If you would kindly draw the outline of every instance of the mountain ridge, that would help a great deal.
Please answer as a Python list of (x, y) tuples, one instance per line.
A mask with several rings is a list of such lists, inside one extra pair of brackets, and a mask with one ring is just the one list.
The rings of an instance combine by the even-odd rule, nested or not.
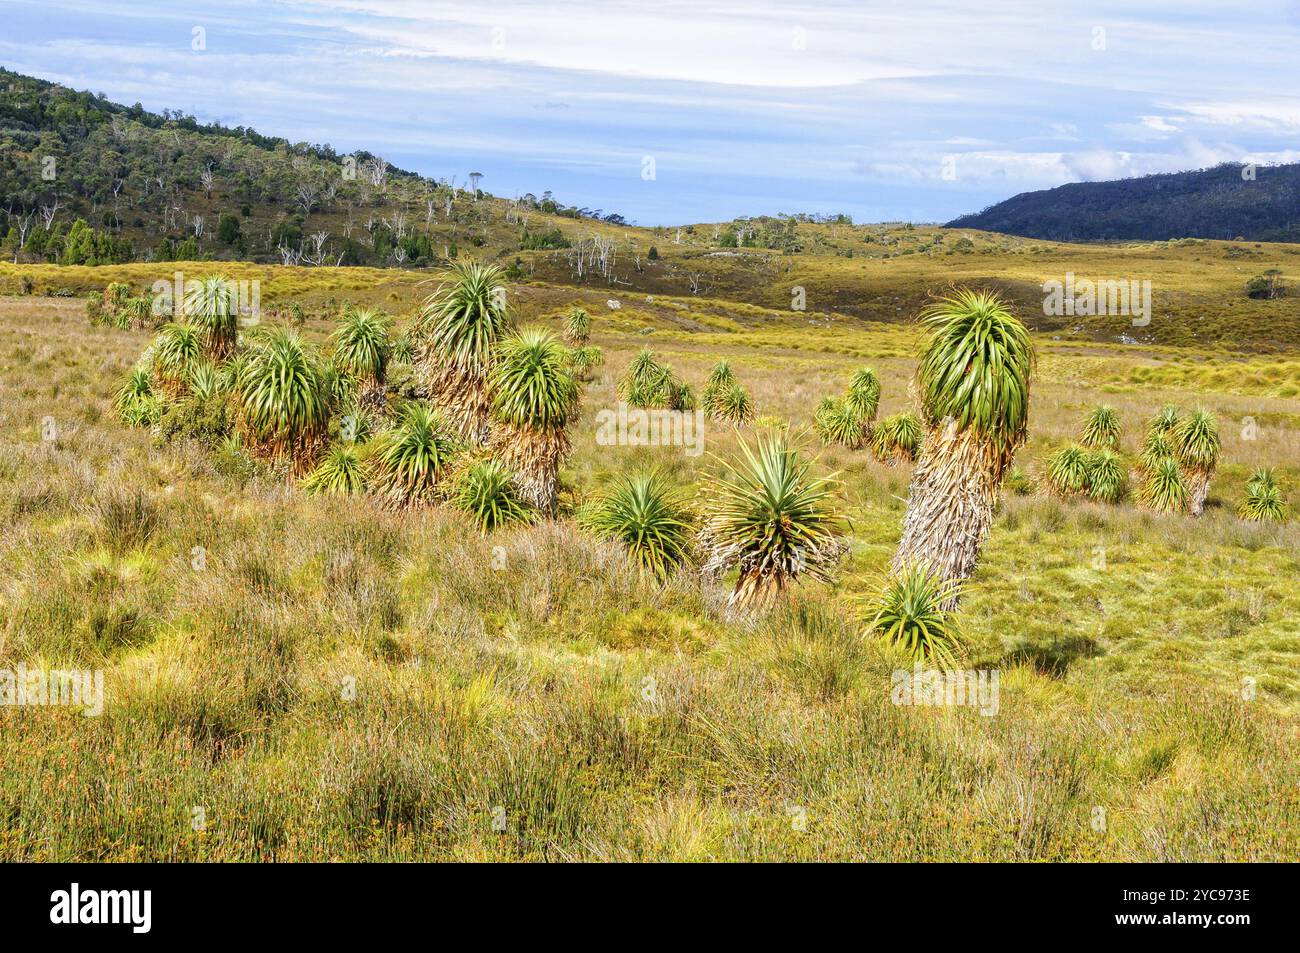
[(1300, 241), (1300, 163), (1265, 166), (1226, 162), (1210, 168), (1099, 182), (1071, 183), (1053, 188), (1021, 193), (978, 212), (955, 218), (946, 227), (971, 228), (1052, 241), (1162, 241), (1184, 238), (1286, 242)]

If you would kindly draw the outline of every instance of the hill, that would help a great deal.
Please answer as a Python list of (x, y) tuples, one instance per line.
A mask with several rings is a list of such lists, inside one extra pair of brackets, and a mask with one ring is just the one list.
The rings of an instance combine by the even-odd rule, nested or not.
[(948, 227), (973, 228), (1021, 236), (1059, 241), (1135, 240), (1152, 241), (1188, 238), (1295, 242), (1300, 239), (1300, 164), (1255, 167), (1224, 163), (1214, 168), (1102, 182), (1072, 183), (1052, 189), (1022, 193), (977, 213), (955, 219)]
[[(71, 264), (94, 264), (173, 260), (230, 259), (301, 264), (394, 266), (427, 264), (455, 256), (460, 247), (553, 247), (564, 244), (551, 221), (580, 219), (588, 210), (562, 206), (548, 193), (504, 201), (477, 189), (470, 175), (433, 180), (396, 167), (366, 150), (342, 156), (328, 145), (294, 143), (247, 128), (199, 123), (194, 117), (167, 110), (159, 114), (0, 69), (0, 236), (7, 259)], [(622, 218), (611, 214), (602, 220), (619, 224)]]

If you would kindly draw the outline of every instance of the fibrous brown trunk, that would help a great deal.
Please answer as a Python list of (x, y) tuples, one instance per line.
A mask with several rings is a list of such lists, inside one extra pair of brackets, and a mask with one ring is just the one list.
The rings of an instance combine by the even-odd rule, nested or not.
[[(892, 566), (896, 573), (913, 564), (926, 563), (946, 580), (962, 582), (973, 574), (981, 547), (988, 533), (1001, 479), (1009, 461), (968, 430), (960, 433), (951, 417), (928, 431), (913, 475), (903, 533)], [(944, 607), (953, 608), (957, 600), (955, 595)]]
[(558, 469), (569, 454), (571, 447), (566, 430), (542, 431), (526, 428), (520, 428), (498, 423), (492, 431), (490, 446), (492, 454), (513, 472), (515, 485), (521, 498), (548, 515), (555, 516), (557, 497)]
[(1211, 470), (1199, 469), (1186, 469), (1184, 478), (1188, 488), (1188, 511), (1191, 516), (1198, 516), (1202, 514), (1207, 497), (1211, 478)]
[(475, 447), (486, 447), (489, 441), (490, 397), (484, 376), (453, 368), (436, 366), (429, 372), (427, 389), (430, 403), (445, 416), (463, 439)]

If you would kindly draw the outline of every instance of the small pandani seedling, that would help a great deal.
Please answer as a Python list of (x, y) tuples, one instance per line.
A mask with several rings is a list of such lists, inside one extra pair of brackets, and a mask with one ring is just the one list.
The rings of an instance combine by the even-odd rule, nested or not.
[(1246, 495), (1239, 506), (1238, 513), (1241, 519), (1253, 522), (1283, 522), (1288, 518), (1289, 508), (1282, 496), (1281, 490), (1271, 468), (1258, 468), (1252, 474), (1246, 483)]
[(1081, 438), (1082, 444), (1087, 448), (1117, 451), (1120, 445), (1121, 427), (1118, 412), (1112, 406), (1102, 405), (1095, 408), (1087, 418)]
[(1075, 443), (1060, 449), (1049, 458), (1047, 474), (1049, 487), (1054, 495), (1064, 497), (1076, 496), (1086, 492), (1089, 478), (1087, 451)]
[(688, 504), (672, 487), (663, 474), (655, 471), (622, 477), (606, 493), (579, 513), (579, 525), (597, 535), (618, 541), (625, 546), (633, 563), (656, 582), (663, 582), (688, 561), (695, 527), (695, 518)]
[(960, 583), (944, 579), (941, 573), (922, 563), (906, 565), (889, 579), (873, 603), (869, 627), (912, 661), (932, 664), (941, 669), (949, 670), (957, 668), (957, 656), (962, 649), (963, 638), (952, 607), (960, 600)]
[(748, 392), (740, 382), (734, 381), (729, 385), (723, 388), (718, 394), (715, 402), (713, 415), (717, 420), (739, 426), (749, 420), (753, 415), (752, 403)]
[(592, 376), (592, 369), (604, 363), (604, 356), (601, 348), (591, 345), (587, 345), (573, 348), (570, 355), (570, 364), (577, 379), (584, 382), (590, 380)]
[(923, 435), (921, 423), (912, 413), (900, 412), (883, 419), (873, 428), (871, 436), (871, 450), (877, 460), (891, 467), (901, 462), (914, 463), (921, 446)]
[(365, 492), (367, 487), (367, 474), (354, 444), (340, 443), (333, 446), (314, 470), (303, 479), (303, 487), (309, 494), (340, 495), (357, 495)]
[(814, 417), (814, 429), (821, 440), (827, 444), (839, 444), (850, 449), (858, 449), (862, 444), (865, 433), (865, 424), (863, 418), (850, 407), (846, 399), (827, 398), (822, 401)]
[(1096, 449), (1086, 454), (1085, 465), (1087, 473), (1086, 495), (1094, 501), (1108, 503), (1118, 503), (1123, 499), (1126, 489), (1127, 479), (1123, 465), (1118, 455), (1109, 449)]
[(496, 529), (513, 524), (534, 522), (537, 515), (520, 497), (515, 487), (513, 473), (498, 461), (485, 460), (476, 462), (462, 470), (454, 479), (450, 499), (452, 505), (469, 515), (480, 533), (486, 535)]
[(145, 368), (136, 366), (114, 393), (114, 407), (121, 420), (130, 426), (150, 426), (158, 421), (162, 411), (161, 403), (153, 391), (150, 372)]
[(1151, 432), (1162, 434), (1170, 434), (1178, 425), (1180, 421), (1180, 413), (1177, 407), (1170, 405), (1163, 405), (1151, 419), (1149, 426)]
[(404, 410), (396, 426), (376, 437), (374, 453), (369, 457), (372, 487), (388, 505), (394, 508), (404, 508), (433, 502), (441, 496), (443, 478), (449, 473), (454, 458), (460, 449), (460, 443), (451, 426), (440, 413), (420, 404), (408, 404)]
[(1189, 497), (1188, 490), (1177, 461), (1171, 458), (1166, 458), (1157, 462), (1144, 479), (1138, 495), (1139, 503), (1143, 506), (1156, 512), (1165, 514), (1184, 513), (1187, 509)]
[(200, 336), (196, 329), (189, 325), (172, 323), (164, 326), (157, 335), (152, 350), (154, 371), (161, 390), (169, 397), (178, 398), (184, 395), (188, 389), (189, 369), (203, 357), (203, 348)]
[(740, 573), (727, 607), (738, 612), (766, 605), (803, 574), (823, 581), (846, 548), (842, 538), (848, 526), (834, 508), (834, 494), (839, 485), (836, 476), (812, 477), (811, 463), (790, 446), (783, 434), (760, 435), (756, 449), (741, 440), (739, 461), (724, 464), (724, 472), (707, 477), (702, 493), (710, 514), (700, 533), (700, 546), (705, 555), (703, 572), (716, 575), (736, 567)]

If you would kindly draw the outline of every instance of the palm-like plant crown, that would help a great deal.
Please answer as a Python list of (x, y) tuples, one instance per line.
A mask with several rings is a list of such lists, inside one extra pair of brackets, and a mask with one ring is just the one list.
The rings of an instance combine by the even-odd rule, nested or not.
[(926, 422), (933, 427), (951, 416), (959, 430), (971, 429), (997, 452), (1007, 456), (1026, 438), (1030, 381), (1035, 355), (1028, 331), (996, 294), (963, 289), (924, 310), (921, 321), (933, 332), (917, 373)]
[(1221, 451), (1221, 445), (1214, 416), (1206, 410), (1198, 410), (1189, 417), (1180, 423), (1174, 432), (1174, 447), (1180, 462), (1190, 470), (1212, 471), (1217, 465)]
[(1188, 489), (1176, 460), (1169, 458), (1164, 458), (1156, 463), (1149, 473), (1141, 488), (1140, 495), (1140, 502), (1147, 507), (1161, 513), (1181, 513), (1186, 510), (1189, 498)]
[(1157, 429), (1153, 426), (1144, 440), (1143, 445), (1139, 458), (1139, 465), (1145, 471), (1152, 471), (1161, 460), (1174, 458), (1175, 454), (1174, 444), (1168, 431)]
[(182, 324), (170, 323), (161, 329), (155, 341), (153, 352), (156, 365), (164, 378), (179, 381), (187, 378), (190, 368), (201, 359), (203, 348), (199, 333), (191, 326)]
[(883, 462), (899, 457), (909, 460), (914, 459), (920, 447), (923, 435), (919, 420), (912, 413), (900, 412), (885, 418), (872, 431), (872, 453)]
[(144, 397), (152, 396), (153, 392), (150, 376), (146, 368), (136, 366), (127, 376), (117, 390), (114, 397), (115, 408), (120, 410), (124, 405)]
[(702, 541), (707, 554), (706, 571), (719, 571), (731, 566), (739, 566), (742, 574), (733, 598), (748, 584), (780, 589), (803, 572), (823, 580), (843, 548), (839, 538), (846, 526), (831, 504), (838, 483), (833, 476), (813, 478), (808, 474), (812, 464), (790, 447), (784, 435), (761, 436), (755, 450), (742, 440), (740, 460), (706, 481), (703, 495), (711, 515), (702, 532)]
[(1082, 447), (1072, 444), (1060, 449), (1049, 458), (1048, 467), (1048, 479), (1053, 491), (1061, 495), (1071, 495), (1083, 492), (1088, 486), (1088, 455)]
[(1164, 405), (1152, 418), (1150, 424), (1150, 431), (1165, 433), (1172, 431), (1179, 425), (1180, 415), (1178, 408), (1172, 405)]
[(189, 368), (188, 381), (191, 393), (198, 401), (206, 401), (220, 392), (223, 388), (223, 376), (217, 367), (210, 361), (203, 360), (197, 362)]
[(578, 385), (569, 369), (567, 348), (545, 328), (527, 328), (501, 342), (497, 363), (491, 375), (493, 413), (498, 420), (515, 427), (543, 431), (562, 430), (576, 415), (580, 393)]
[(412, 403), (406, 406), (397, 425), (381, 436), (379, 446), (371, 460), (375, 487), (398, 507), (432, 500), (437, 493), (441, 479), (448, 471), (454, 457), (460, 448), (459, 442), (452, 437), (442, 416), (424, 405)]
[(1126, 481), (1123, 465), (1118, 455), (1109, 449), (1097, 449), (1087, 454), (1086, 463), (1088, 484), (1087, 489), (1088, 495), (1091, 499), (1108, 503), (1117, 503), (1124, 497)]
[(860, 446), (864, 433), (863, 418), (850, 406), (847, 399), (827, 398), (819, 406), (814, 418), (814, 429), (823, 442), (830, 444), (837, 443), (852, 449)]
[(1107, 405), (1100, 405), (1090, 412), (1082, 434), (1082, 443), (1089, 448), (1117, 450), (1120, 444), (1121, 430), (1119, 416), (1114, 407)]
[(865, 367), (856, 371), (851, 379), (845, 399), (846, 405), (864, 421), (870, 422), (875, 418), (879, 404), (881, 385), (877, 376), (871, 368)]
[(267, 441), (291, 440), (301, 436), (322, 432), (328, 424), (330, 397), (321, 367), (296, 333), (278, 328), (256, 343), (240, 366), (235, 386), (243, 422), (257, 439)]
[(388, 334), (390, 323), (386, 316), (374, 309), (348, 309), (331, 337), (334, 345), (334, 362), (341, 369), (359, 379), (377, 383), (383, 380), (390, 353)]
[(484, 535), (499, 527), (515, 523), (535, 521), (537, 513), (521, 500), (515, 488), (511, 471), (499, 461), (484, 459), (465, 469), (457, 476), (451, 496), (452, 504), (470, 515), (477, 529)]
[(459, 260), (451, 265), (451, 283), (438, 288), (428, 300), (417, 320), (419, 331), (425, 335), (437, 359), (464, 374), (482, 375), (490, 368), (492, 350), (509, 324), (502, 270), (498, 266)]
[(727, 361), (723, 360), (715, 363), (710, 372), (706, 385), (706, 389), (722, 388), (731, 385), (736, 379)]
[(675, 493), (665, 477), (657, 471), (621, 477), (605, 496), (580, 514), (579, 523), (585, 528), (602, 536), (620, 541), (626, 547), (633, 562), (643, 571), (658, 581), (664, 580), (689, 557), (694, 520), (687, 504)]
[(1267, 468), (1259, 468), (1253, 472), (1247, 482), (1246, 495), (1239, 507), (1238, 514), (1244, 520), (1255, 522), (1263, 522), (1267, 521), (1280, 522), (1287, 518), (1288, 508), (1271, 469)]
[(653, 353), (648, 349), (643, 348), (633, 358), (624, 374), (618, 382), (617, 389), (620, 398), (635, 406), (652, 407), (667, 404), (671, 396), (666, 390), (666, 385), (670, 385), (672, 381), (671, 372), (659, 364)]
[(234, 284), (223, 275), (210, 275), (188, 288), (185, 294), (184, 310), (189, 322), (201, 330), (207, 350), (218, 359), (226, 355), (234, 348), (238, 335), (238, 298)]
[(578, 347), (586, 344), (589, 340), (591, 324), (590, 316), (586, 310), (581, 308), (575, 308), (568, 313), (565, 320), (564, 333), (565, 342), (572, 346)]
[(324, 459), (303, 481), (303, 487), (309, 493), (331, 495), (355, 495), (365, 491), (367, 482), (365, 469), (354, 445), (349, 443), (341, 443), (333, 446)]

